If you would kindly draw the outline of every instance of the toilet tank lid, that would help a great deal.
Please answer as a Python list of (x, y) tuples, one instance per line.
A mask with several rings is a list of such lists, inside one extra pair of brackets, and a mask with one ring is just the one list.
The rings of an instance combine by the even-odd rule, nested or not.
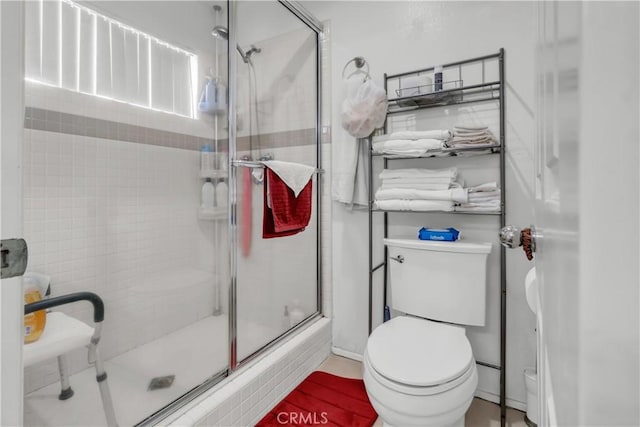
[(384, 243), (389, 246), (395, 247), (433, 251), (467, 253), (485, 253), (487, 254), (491, 252), (492, 243), (480, 242), (463, 242), (457, 241), (453, 242), (437, 241), (431, 241), (407, 239), (384, 239)]

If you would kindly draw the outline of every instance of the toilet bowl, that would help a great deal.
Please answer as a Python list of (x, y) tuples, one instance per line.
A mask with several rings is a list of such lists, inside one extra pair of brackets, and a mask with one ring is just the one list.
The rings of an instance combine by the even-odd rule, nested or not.
[(372, 404), (386, 426), (463, 427), (465, 413), (471, 404), (478, 382), (478, 375), (470, 343), (466, 336), (464, 326), (484, 326), (486, 303), (486, 264), (492, 245), (487, 243), (423, 241), (412, 239), (385, 239), (389, 277), (388, 295), (391, 309), (405, 314), (394, 318), (376, 328), (368, 339), (363, 360), (365, 388)]
[(401, 315), (381, 325), (374, 330), (367, 343), (363, 363), (364, 370), (363, 377), (370, 401), (387, 426), (453, 427), (464, 426), (464, 416), (472, 401), (478, 380), (476, 367), (469, 342), (462, 327)]

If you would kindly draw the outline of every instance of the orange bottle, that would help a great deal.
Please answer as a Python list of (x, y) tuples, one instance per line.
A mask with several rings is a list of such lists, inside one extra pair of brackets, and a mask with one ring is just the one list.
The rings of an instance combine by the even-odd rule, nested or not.
[[(38, 340), (43, 333), (46, 322), (46, 310), (40, 310), (24, 316), (24, 343), (27, 344)], [(24, 292), (24, 303), (27, 304), (41, 300), (42, 298), (40, 291), (37, 287), (27, 285), (27, 287)]]

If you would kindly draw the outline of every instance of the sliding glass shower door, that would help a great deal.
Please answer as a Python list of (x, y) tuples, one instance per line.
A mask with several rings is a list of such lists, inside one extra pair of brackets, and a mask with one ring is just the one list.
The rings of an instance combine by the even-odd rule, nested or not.
[[(113, 411), (102, 400), (95, 369), (88, 362), (87, 347), (95, 319), (91, 304), (83, 301), (53, 307), (39, 340), (24, 345), (24, 426), (104, 425), (112, 415), (120, 425), (135, 425), (217, 375), (226, 375), (228, 364), (228, 260), (226, 172), (222, 143), (226, 138), (226, 102), (202, 105), (202, 97), (211, 81), (222, 89), (226, 81), (226, 45), (211, 34), (215, 25), (226, 23), (226, 4), (195, 1), (115, 1), (32, 0), (24, 2), (25, 67), (24, 84), (25, 102), (22, 159), (23, 229), (30, 252), (24, 290), (37, 288), (39, 295), (66, 296), (82, 291), (95, 293), (104, 303), (104, 320), (98, 347), (104, 363), (111, 392)], [(219, 185), (224, 198), (208, 197)], [(216, 152), (211, 164), (200, 161)], [(56, 353), (66, 341), (71, 345)]]
[[(314, 173), (309, 189), (303, 190), (296, 199), (298, 206), (292, 220), (299, 231), (294, 234), (274, 232), (269, 226), (271, 215), (277, 215), (287, 191), (265, 179), (267, 172), (260, 161), (275, 160), (319, 167), (318, 116), (318, 33), (280, 2), (236, 2), (236, 50), (230, 54), (230, 61), (235, 61), (236, 78), (235, 157), (232, 180), (236, 190), (234, 231), (236, 240), (234, 293), (236, 306), (235, 344), (237, 349), (236, 361), (241, 363), (266, 345), (319, 311), (318, 291), (319, 281), (318, 225), (319, 179)], [(308, 224), (304, 215), (305, 197), (310, 204), (311, 212)]]

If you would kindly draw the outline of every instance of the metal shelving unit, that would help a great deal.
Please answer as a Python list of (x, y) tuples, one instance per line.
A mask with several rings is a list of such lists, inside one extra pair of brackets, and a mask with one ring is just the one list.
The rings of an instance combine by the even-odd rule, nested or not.
[[(435, 153), (429, 152), (424, 158), (443, 156), (499, 155), (501, 199), (500, 211), (491, 212), (435, 211), (390, 211), (377, 209), (374, 205), (373, 172), (373, 157), (382, 157), (383, 168), (387, 168), (389, 160), (414, 159), (418, 157), (410, 157), (372, 153), (372, 137), (368, 139), (369, 147), (369, 210), (369, 335), (373, 325), (373, 288), (374, 274), (382, 268), (384, 273), (383, 308), (387, 305), (387, 261), (388, 253), (385, 245), (383, 262), (374, 265), (373, 254), (373, 215), (381, 212), (384, 217), (383, 233), (385, 238), (389, 235), (389, 213), (422, 214), (427, 215), (433, 213), (499, 216), (499, 228), (506, 226), (505, 209), (506, 196), (505, 181), (505, 92), (504, 49), (500, 49), (498, 53), (446, 64), (442, 66), (444, 70), (458, 72), (458, 79), (452, 82), (448, 89), (445, 85), (441, 91), (428, 91), (422, 94), (419, 87), (413, 88), (420, 93), (410, 96), (403, 96), (402, 90), (397, 90), (399, 97), (389, 100), (388, 116), (431, 108), (440, 108), (448, 106), (485, 102), (494, 100), (498, 102), (500, 139), (500, 145), (485, 147), (472, 147), (445, 149)], [(475, 363), (500, 371), (500, 392), (501, 426), (505, 427), (506, 417), (506, 258), (505, 248), (499, 244), (500, 252), (500, 365), (479, 361)], [(465, 69), (470, 66), (480, 67), (481, 83), (464, 86), (463, 74)], [(434, 72), (432, 67), (393, 75), (384, 74), (384, 86), (387, 91), (390, 80)], [(498, 81), (485, 81), (485, 65), (490, 61), (497, 61), (499, 77)], [(387, 134), (387, 120), (383, 129)]]

